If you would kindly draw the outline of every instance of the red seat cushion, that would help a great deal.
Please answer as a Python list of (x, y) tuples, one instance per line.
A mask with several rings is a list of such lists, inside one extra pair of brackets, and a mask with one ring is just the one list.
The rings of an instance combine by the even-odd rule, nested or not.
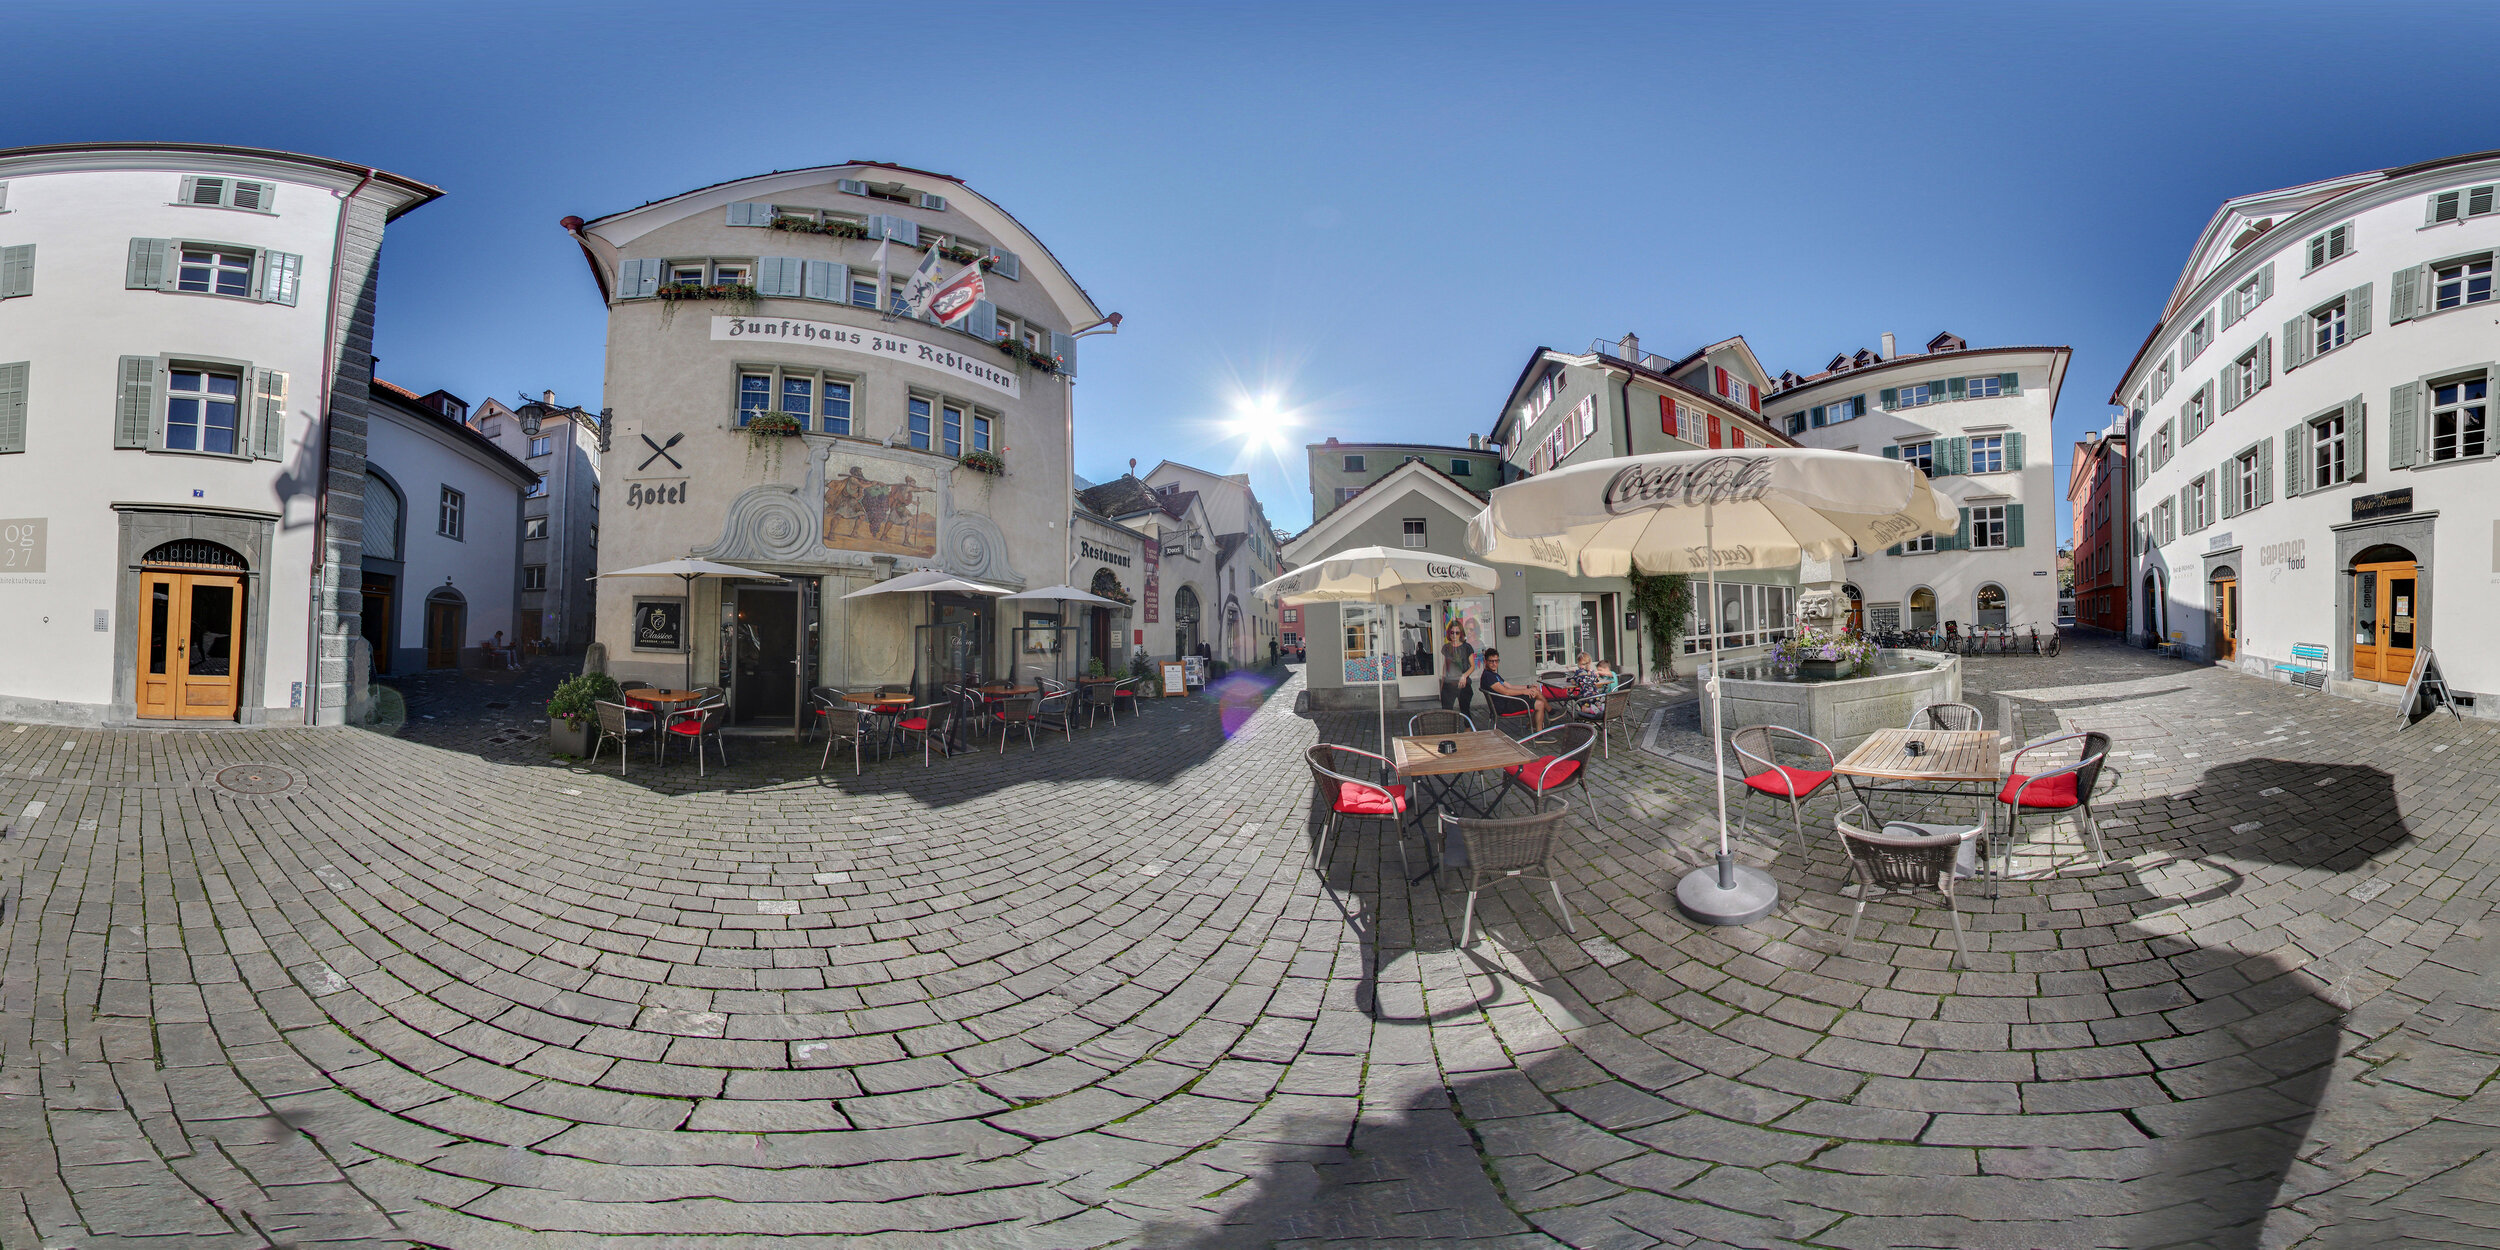
[(1346, 784), (1341, 786), (1335, 808), (1339, 813), (1375, 816), (1391, 816), (1402, 812), (1406, 801), (1406, 785), (1389, 786), (1385, 792), (1380, 788), (1361, 784)]
[(2027, 808), (2060, 810), (2078, 807), (2081, 801), (2078, 784), (2079, 774), (2070, 772), (2042, 778), (2025, 788), (2025, 783), (2032, 779), (2018, 774), (2010, 777), (1998, 796), (1999, 801), (2010, 805), (2015, 804), (2020, 791), (2020, 806)]
[(1541, 689), (1545, 698), (1550, 701), (1557, 701), (1573, 697), (1574, 691), (1568, 688), (1549, 685), (1543, 685)]
[(1779, 766), (1745, 777), (1743, 782), (1750, 788), (1762, 793), (1784, 797), (1806, 798), (1833, 778), (1833, 772)]
[(1508, 775), (1533, 789), (1541, 790), (1552, 788), (1568, 781), (1581, 768), (1581, 762), (1553, 756), (1544, 756), (1526, 763), (1510, 766), (1504, 770)]
[(688, 718), (675, 721), (668, 726), (670, 732), (685, 736), (699, 736), (703, 731), (702, 723), (697, 719)]
[(899, 729), (914, 731), (926, 731), (929, 727), (929, 720), (925, 717), (916, 717), (898, 721)]

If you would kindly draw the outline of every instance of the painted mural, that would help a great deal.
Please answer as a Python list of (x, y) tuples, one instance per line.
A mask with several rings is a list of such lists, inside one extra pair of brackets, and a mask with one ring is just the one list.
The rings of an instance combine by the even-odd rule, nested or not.
[(938, 517), (927, 496), (935, 495), (935, 487), (920, 484), (912, 474), (881, 465), (875, 478), (854, 462), (841, 474), (826, 474), (821, 542), (828, 548), (922, 558), (934, 557), (937, 547)]

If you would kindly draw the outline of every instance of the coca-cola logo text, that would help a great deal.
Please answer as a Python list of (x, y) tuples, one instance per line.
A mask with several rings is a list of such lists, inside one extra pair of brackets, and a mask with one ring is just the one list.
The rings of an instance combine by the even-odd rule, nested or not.
[(1691, 507), (1756, 500), (1767, 494), (1772, 463), (1768, 457), (1720, 456), (1701, 461), (1661, 465), (1634, 465), (1619, 471), (1609, 482), (1604, 496), (1608, 512), (1618, 515), (1641, 510), (1675, 507)]

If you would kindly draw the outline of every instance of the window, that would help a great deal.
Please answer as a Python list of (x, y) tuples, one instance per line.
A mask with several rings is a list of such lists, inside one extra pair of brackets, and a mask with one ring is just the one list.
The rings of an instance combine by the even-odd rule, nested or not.
[(1900, 388), (1898, 392), (1898, 401), (1902, 407), (1925, 406), (1938, 398), (1934, 384), (1928, 383), (1920, 383), (1910, 386)]
[(530, 438), (528, 454), (530, 458), (543, 457), (551, 454), (552, 438), (547, 436)]
[(2351, 223), (2345, 223), (2331, 228), (2311, 238), (2307, 246), (2308, 270), (2314, 270), (2351, 253)]
[(597, 526), (594, 525), (589, 528), (589, 545), (595, 550), (598, 543), (598, 535), (599, 531)]
[(199, 245), (186, 244), (180, 250), (175, 289), (183, 292), (216, 294), (235, 297), (247, 297), (251, 294), (255, 252), (248, 250), (231, 250)]
[(851, 381), (815, 370), (770, 366), (750, 366), (739, 371), (737, 424), (742, 428), (764, 412), (779, 411), (791, 416), (801, 429), (837, 434), (851, 434)]
[(2007, 508), (2003, 505), (1989, 505), (1969, 508), (1969, 546), (1974, 549), (1994, 549), (2007, 547)]
[(1365, 472), (1365, 457), (1361, 455), (1345, 455), (1342, 461), (1342, 471), (1350, 473)]
[(976, 411), (972, 418), (972, 449), (979, 451), (993, 451), (993, 416)]
[(1935, 551), (1935, 536), (1927, 533), (1900, 545), (1901, 553), (1909, 554), (1931, 553)]
[(2445, 310), (2488, 301), (2492, 298), (2493, 258), (2485, 256), (2440, 263), (2434, 267), (2434, 310)]
[(525, 488), (524, 498), (544, 498), (548, 493), (548, 482), (542, 477)]
[(1968, 440), (1969, 472), (1976, 474), (2000, 472), (2004, 470), (2004, 435), (1973, 437)]
[(2315, 310), (2310, 314), (2312, 355), (2322, 355), (2345, 344), (2347, 330), (2346, 299), (2340, 298), (2322, 308)]
[(2267, 293), (2267, 278), (2270, 274), (2270, 268), (2248, 278), (2234, 290), (2231, 303), (2235, 315), (2232, 320), (2243, 317), (2261, 303)]
[(1932, 441), (1903, 445), (1900, 449), (1900, 458), (1933, 477), (1934, 471), (1934, 453), (1935, 447)]
[(188, 176), (182, 179), (176, 202), (186, 206), (219, 207), (271, 213), (275, 187), (271, 183), (219, 177)]
[(2183, 340), (2181, 358), (2183, 363), (2193, 361), (2213, 340), (2213, 314), (2209, 312), (2191, 324)]
[(714, 268), (713, 281), (715, 285), (747, 285), (750, 281), (748, 268), (742, 264), (716, 264)]
[(594, 482), (591, 487), (591, 501), (592, 507), (595, 511), (600, 505), (600, 485)]
[(850, 303), (854, 306), (873, 309), (877, 307), (876, 282), (871, 279), (855, 279), (851, 280)]
[(2478, 376), (2434, 384), (2431, 388), (2431, 459), (2435, 462), (2479, 457), (2487, 454), (2487, 379)]
[(2173, 454), (2173, 422), (2165, 421), (2156, 431), (2153, 450), (2152, 465), (2156, 469), (2169, 462)]
[(456, 541), (463, 540), (465, 497), (463, 493), (445, 485), (441, 490), (438, 518), (438, 534)]
[(201, 370), (176, 368), (169, 372), (164, 447), (171, 450), (200, 451), (223, 454), (239, 454), (240, 374), (223, 374)]
[(2494, 208), (2495, 185), (2485, 185), (2438, 193), (2430, 198), (2429, 224), (2438, 224), (2491, 213)]
[(751, 268), (746, 262), (715, 262), (702, 260), (668, 262), (665, 268), (665, 285), (678, 286), (731, 285), (747, 285), (751, 283)]
[(961, 456), (963, 443), (964, 409), (951, 403), (941, 405), (943, 442), (942, 447), (945, 454), (951, 456)]
[(1017, 340), (1016, 327), (1014, 319), (998, 313), (994, 318), (994, 336), (996, 341), (1007, 342)]
[(1341, 506), (1350, 501), (1361, 493), (1362, 487), (1338, 487), (1336, 491), (1336, 503)]
[(522, 537), (526, 540), (542, 540), (548, 538), (549, 526), (549, 518), (545, 516), (525, 517)]
[(810, 429), (814, 412), (816, 379), (812, 376), (799, 374), (784, 374), (781, 379), (779, 410), (794, 418), (801, 429)]
[(2207, 477), (2201, 475), (2191, 481), (2186, 490), (2187, 507), (2186, 526), (2190, 532), (2202, 530), (2211, 518), (2211, 502), (2207, 497), (2209, 481)]
[(2339, 411), (2311, 422), (2308, 427), (2311, 444), (2311, 489), (2343, 484), (2348, 476), (2345, 442), (2345, 422), (2343, 413)]
[(932, 405), (928, 399), (915, 396), (907, 400), (907, 433), (909, 445), (915, 449), (930, 450), (932, 439)]
[[(2004, 393), (2004, 380), (1998, 375), (1988, 375), (1965, 379), (1965, 394), (1967, 398), (1976, 399), (1997, 397)], [(2164, 386), (2168, 385), (2167, 363), (2165, 363)]]
[[(1527, 671), (1533, 673), (1547, 666), (1571, 664), (1573, 658), (1569, 653), (1579, 605), (1578, 595), (1538, 594), (1532, 600), (1534, 632), (1531, 651), (1532, 666)], [(1512, 680), (1525, 681), (1530, 679), (1522, 675), (1513, 675)], [(1722, 584), (1722, 592), (1736, 588), (1731, 584)]]
[(1408, 548), (1422, 548), (1427, 545), (1426, 528), (1426, 520), (1421, 518), (1407, 518), (1402, 521), (1403, 535), (1403, 545)]
[(1455, 476), (1470, 476), (1472, 472), (1472, 462), (1462, 458), (1455, 458), (1450, 461), (1450, 475)]
[(522, 591), (542, 591), (546, 589), (546, 567), (542, 565), (525, 565), (522, 571)]
[[(2172, 363), (2166, 355), (2150, 381), (2150, 398), (2158, 402), (2172, 385), (2173, 377)], [(1981, 379), (1970, 379), (1974, 384)], [(1980, 397), (1974, 393), (1973, 398)]]
[(2198, 388), (2183, 405), (2180, 420), (2180, 432), (2182, 445), (2193, 441), (2210, 423), (2210, 385)]
[(2261, 459), (2258, 449), (2252, 448), (2241, 453), (2235, 458), (2236, 474), (2237, 512), (2253, 511), (2260, 503), (2260, 488), (2262, 484)]

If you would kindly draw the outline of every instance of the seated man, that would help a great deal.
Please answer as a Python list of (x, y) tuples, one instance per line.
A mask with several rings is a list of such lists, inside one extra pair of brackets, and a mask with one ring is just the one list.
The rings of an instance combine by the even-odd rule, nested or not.
[[(1542, 730), (1548, 706), (1539, 685), (1516, 685), (1504, 679), (1500, 672), (1500, 650), (1488, 648), (1483, 655), (1478, 686), (1489, 696), (1498, 695), (1508, 699), (1530, 703), (1532, 711), (1534, 730)], [(1488, 697), (1488, 703), (1498, 715), (1501, 707), (1500, 702)]]

